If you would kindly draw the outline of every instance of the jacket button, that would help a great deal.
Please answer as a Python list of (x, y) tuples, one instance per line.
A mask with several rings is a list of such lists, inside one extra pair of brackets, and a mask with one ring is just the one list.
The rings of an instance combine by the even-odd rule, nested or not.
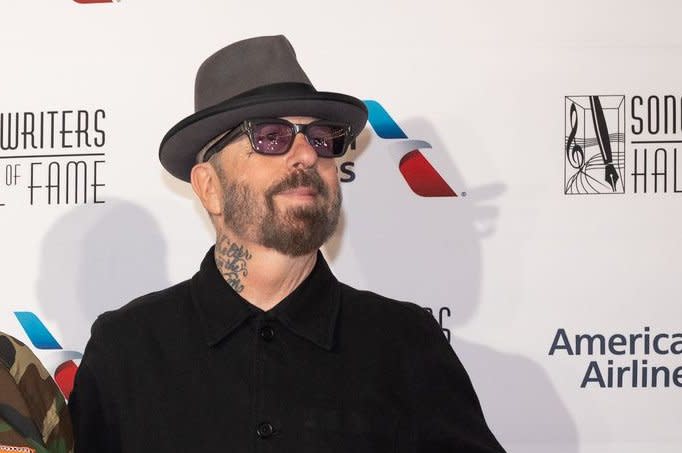
[(256, 430), (257, 434), (260, 438), (267, 438), (271, 436), (273, 434), (274, 430), (273, 426), (269, 423), (267, 422), (263, 422), (258, 425)]
[(268, 325), (264, 326), (260, 329), (260, 336), (266, 341), (270, 341), (273, 339), (274, 335), (274, 331), (272, 327)]

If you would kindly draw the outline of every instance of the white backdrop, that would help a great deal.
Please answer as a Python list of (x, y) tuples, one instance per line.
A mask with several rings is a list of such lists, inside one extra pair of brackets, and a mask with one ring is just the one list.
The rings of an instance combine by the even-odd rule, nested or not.
[[(315, 87), (377, 101), (404, 132), (404, 138), (385, 138), (377, 124), (368, 125), (355, 150), (345, 157), (343, 224), (325, 251), (337, 276), (346, 283), (424, 305), (434, 312), (471, 375), (491, 427), (509, 452), (609, 453), (679, 452), (682, 447), (682, 359), (679, 263), (682, 177), (682, 116), (680, 2), (591, 1), (549, 2), (346, 1), (342, 3), (132, 0), (88, 5), (70, 0), (1, 1), (0, 125), (0, 252), (0, 329), (30, 344), (52, 368), (82, 353), (94, 317), (137, 296), (192, 276), (212, 239), (212, 229), (189, 186), (165, 174), (157, 159), (159, 141), (171, 126), (193, 111), (194, 73), (204, 58), (230, 42), (257, 35), (286, 34)], [(584, 167), (582, 177), (593, 182), (598, 194), (565, 195), (565, 179), (576, 172), (565, 157), (572, 101), (602, 98), (613, 160), (625, 193), (612, 193), (602, 177), (607, 163), (590, 103), (577, 117), (574, 141), (596, 165)], [(458, 197), (426, 197), (415, 194), (399, 170), (400, 157), (417, 147)], [(68, 161), (82, 160), (86, 169), (86, 203), (67, 182)], [(636, 379), (626, 370), (622, 384), (608, 385), (608, 370), (633, 364), (640, 368)], [(604, 335), (605, 351), (583, 339), (577, 354), (575, 335)], [(605, 95), (621, 97), (623, 110), (608, 110)], [(649, 379), (644, 387), (642, 367), (668, 367)], [(37, 336), (39, 319), (55, 340)]]

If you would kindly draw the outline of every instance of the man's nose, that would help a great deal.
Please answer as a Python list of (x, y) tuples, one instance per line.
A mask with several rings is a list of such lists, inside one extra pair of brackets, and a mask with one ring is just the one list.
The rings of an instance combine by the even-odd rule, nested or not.
[(308, 142), (303, 133), (298, 132), (294, 138), (294, 141), (290, 150), (287, 155), (288, 164), (294, 167), (298, 167), (309, 168), (315, 165), (318, 159), (318, 156), (316, 152)]

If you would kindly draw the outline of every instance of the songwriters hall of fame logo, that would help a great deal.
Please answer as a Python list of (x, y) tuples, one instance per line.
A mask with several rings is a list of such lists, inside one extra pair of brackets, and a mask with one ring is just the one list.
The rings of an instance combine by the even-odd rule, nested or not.
[(565, 194), (608, 194), (625, 192), (624, 176), (625, 166), (625, 96), (565, 96), (564, 190)]

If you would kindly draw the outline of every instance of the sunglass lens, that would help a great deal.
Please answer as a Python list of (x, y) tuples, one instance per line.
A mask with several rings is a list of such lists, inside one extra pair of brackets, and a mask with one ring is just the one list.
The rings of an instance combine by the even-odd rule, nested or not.
[(284, 123), (270, 122), (272, 123), (258, 123), (252, 125), (252, 140), (256, 151), (263, 154), (281, 154), (287, 151), (293, 139), (293, 130), (291, 125)]
[(336, 157), (341, 155), (345, 152), (347, 135), (348, 135), (347, 127), (343, 125), (339, 125), (331, 123), (313, 123), (307, 129), (306, 134), (308, 141), (320, 156), (327, 157)]

